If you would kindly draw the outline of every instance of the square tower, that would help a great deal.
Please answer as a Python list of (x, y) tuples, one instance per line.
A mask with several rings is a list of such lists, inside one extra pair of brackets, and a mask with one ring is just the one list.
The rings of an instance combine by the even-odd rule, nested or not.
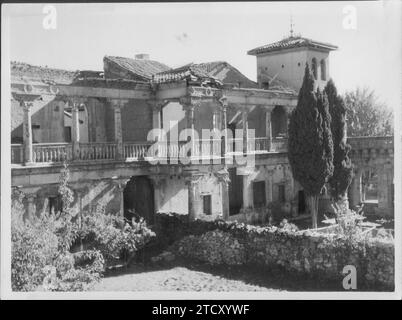
[(308, 63), (313, 73), (316, 80), (316, 85), (323, 89), (329, 78), (329, 52), (338, 49), (338, 47), (330, 44), (316, 41), (298, 36), (291, 35), (283, 40), (273, 43), (258, 47), (249, 51), (247, 54), (257, 56), (257, 81), (261, 89), (269, 89), (270, 82), (276, 79), (284, 82), (291, 87), (298, 91), (302, 84), (304, 74), (305, 64)]

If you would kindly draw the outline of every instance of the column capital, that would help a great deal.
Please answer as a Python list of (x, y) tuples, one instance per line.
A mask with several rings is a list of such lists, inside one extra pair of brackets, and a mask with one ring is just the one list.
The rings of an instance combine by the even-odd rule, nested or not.
[(196, 108), (200, 106), (202, 102), (201, 98), (197, 98), (191, 97), (186, 96), (186, 97), (179, 98), (179, 102), (183, 107), (184, 110), (189, 110), (193, 111), (195, 107)]
[(33, 105), (33, 101), (29, 100), (18, 100), (20, 105), (23, 109), (24, 111), (28, 112), (32, 109)]
[(170, 102), (165, 100), (164, 100), (150, 99), (152, 100), (147, 100), (147, 104), (151, 107), (153, 111), (158, 111), (156, 112), (162, 111), (160, 110)]
[(216, 172), (214, 172), (215, 177), (217, 178), (219, 182), (225, 183), (227, 186), (230, 182), (229, 173), (226, 168), (223, 169)]
[(126, 187), (127, 183), (131, 180), (128, 178), (112, 178), (112, 180), (113, 184), (119, 189), (122, 190)]
[(166, 180), (166, 177), (156, 175), (154, 176), (149, 176), (149, 180), (150, 178), (152, 185), (153, 183), (154, 188), (160, 188), (164, 180)]
[(107, 98), (108, 101), (115, 110), (117, 109), (120, 110), (128, 103), (128, 99), (111, 98)]
[(185, 182), (187, 186), (192, 185), (196, 185), (203, 179), (204, 175), (202, 174), (193, 174), (185, 177)]

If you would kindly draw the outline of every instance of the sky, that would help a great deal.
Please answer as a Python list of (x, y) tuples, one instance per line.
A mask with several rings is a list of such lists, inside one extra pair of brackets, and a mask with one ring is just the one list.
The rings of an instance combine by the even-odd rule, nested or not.
[[(340, 49), (330, 53), (329, 72), (340, 92), (366, 86), (374, 90), (380, 100), (392, 108), (401, 108), (401, 2), (383, 1), (357, 2), (332, 2), (297, 2), (194, 3), (74, 4), (55, 4), (56, 14), (55, 29), (44, 27), (49, 11), (44, 11), (46, 4), (14, 4), (3, 7), (3, 12), (9, 19), (9, 53), (11, 60), (70, 70), (103, 70), (103, 56), (108, 55), (131, 57), (139, 53), (148, 53), (152, 60), (157, 60), (174, 68), (192, 62), (196, 63), (221, 60), (229, 62), (252, 80), (256, 80), (256, 57), (247, 55), (247, 51), (258, 46), (278, 41), (289, 35), (291, 15), (293, 20), (295, 32), (305, 37), (337, 45)], [(345, 28), (345, 20), (352, 16), (347, 6), (355, 7), (355, 29)]]

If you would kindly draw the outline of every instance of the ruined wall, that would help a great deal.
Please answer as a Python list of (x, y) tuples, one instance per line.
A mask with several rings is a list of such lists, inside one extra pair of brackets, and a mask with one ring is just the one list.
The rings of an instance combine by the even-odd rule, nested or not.
[[(84, 212), (90, 212), (96, 210), (105, 210), (105, 213), (116, 214), (120, 213), (120, 198), (121, 194), (116, 183), (108, 179), (84, 182), (70, 184), (70, 188), (74, 193), (74, 200), (72, 204), (72, 209), (73, 213)], [(38, 215), (44, 212), (50, 212), (50, 198), (56, 198), (58, 195), (58, 184), (49, 184), (38, 188), (34, 195), (34, 212)], [(20, 190), (26, 195), (23, 202), (26, 212), (28, 212), (28, 203), (27, 196), (30, 194), (23, 188)]]
[(122, 110), (122, 118), (123, 142), (140, 141), (147, 141), (147, 137), (148, 133), (152, 128), (152, 110), (151, 106), (146, 103), (146, 101), (140, 100), (134, 100), (132, 99), (126, 104)]
[[(32, 112), (32, 119), (31, 117), (32, 125), (33, 143), (58, 142), (64, 142), (64, 102), (59, 100), (43, 101), (38, 100), (33, 103)], [(23, 110), (18, 101), (14, 100), (11, 100), (11, 137), (12, 143), (22, 143), (22, 134)]]

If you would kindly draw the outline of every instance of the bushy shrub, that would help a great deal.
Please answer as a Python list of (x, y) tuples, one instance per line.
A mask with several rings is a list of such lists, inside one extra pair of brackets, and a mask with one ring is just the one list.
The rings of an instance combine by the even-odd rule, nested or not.
[(12, 210), (12, 289), (18, 291), (32, 291), (42, 284), (43, 290), (58, 291), (80, 291), (88, 289), (94, 282), (100, 279), (105, 270), (106, 265), (122, 258), (127, 260), (148, 243), (156, 235), (147, 226), (143, 219), (137, 222), (127, 223), (119, 216), (105, 214), (102, 210), (89, 214), (80, 213), (73, 216), (70, 206), (73, 202), (73, 194), (68, 186), (69, 168), (65, 166), (62, 171), (59, 189), (63, 203), (62, 211), (51, 214), (44, 213), (39, 217), (35, 216), (30, 220), (24, 220), (23, 193), (17, 192), (13, 195)]
[(137, 222), (132, 221), (132, 224), (126, 223), (123, 218), (115, 215), (109, 215), (99, 211), (82, 216), (82, 227), (79, 232), (79, 239), (88, 249), (99, 250), (102, 254), (107, 264), (110, 264), (121, 259), (127, 260), (139, 250), (143, 248), (151, 239), (155, 237), (155, 233), (147, 228), (145, 220), (141, 219)]
[(365, 217), (363, 215), (356, 212), (346, 207), (346, 205), (332, 205), (336, 216), (336, 221), (338, 225), (337, 232), (345, 237), (350, 240), (356, 240), (361, 234), (363, 230), (361, 224)]

